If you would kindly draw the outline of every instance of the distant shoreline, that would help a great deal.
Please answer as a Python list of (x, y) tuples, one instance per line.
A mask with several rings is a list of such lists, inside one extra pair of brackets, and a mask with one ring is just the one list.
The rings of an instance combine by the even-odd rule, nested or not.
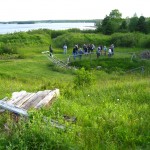
[(11, 21), (3, 22), (5, 21), (0, 22), (0, 24), (28, 24), (43, 23), (79, 23), (77, 22), (82, 23), (94, 23), (98, 20), (101, 20), (99, 19), (93, 19), (91, 20), (41, 20), (31, 21), (33, 20), (29, 21)]

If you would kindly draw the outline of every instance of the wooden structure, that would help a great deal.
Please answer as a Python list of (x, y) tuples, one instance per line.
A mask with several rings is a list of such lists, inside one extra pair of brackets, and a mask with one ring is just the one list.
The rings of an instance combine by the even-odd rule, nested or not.
[(58, 97), (60, 93), (59, 94), (59, 89), (54, 89), (56, 90), (49, 90), (39, 91), (34, 93), (30, 93), (25, 91), (15, 92), (13, 93), (11, 99), (5, 98), (1, 100), (0, 101), (0, 108), (11, 111), (12, 112), (16, 114), (18, 114), (24, 116), (28, 116), (28, 110), (32, 108), (38, 109), (49, 104), (54, 98)]
[(62, 68), (69, 68), (70, 70), (70, 67), (68, 65), (69, 62), (67, 62), (69, 61), (65, 62), (59, 59), (54, 55), (50, 56), (49, 51), (45, 51), (41, 53), (43, 54), (53, 63), (58, 66)]

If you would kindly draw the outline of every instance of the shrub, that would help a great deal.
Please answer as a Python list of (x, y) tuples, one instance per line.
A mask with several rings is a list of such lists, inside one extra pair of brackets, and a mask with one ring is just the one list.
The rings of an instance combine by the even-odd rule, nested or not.
[(74, 28), (66, 30), (69, 32), (76, 33), (81, 33), (81, 30), (77, 28)]
[(59, 30), (55, 31), (57, 30), (52, 30), (51, 33), (51, 38), (55, 38), (66, 33), (68, 31), (63, 30)]
[(111, 37), (111, 43), (113, 43), (117, 46), (124, 47), (139, 47), (150, 48), (150, 35), (146, 35), (141, 33), (136, 32), (138, 33), (114, 33)]
[(20, 46), (23, 47), (27, 45), (32, 45), (30, 46), (39, 45), (49, 45), (50, 42), (51, 44), (51, 36), (50, 31), (44, 30), (39, 29), (41, 30), (36, 30), (25, 32), (20, 32), (9, 34), (4, 35), (0, 35), (0, 43), (2, 43), (10, 45), (14, 45), (20, 47)]
[(0, 48), (0, 54), (17, 54), (17, 48), (12, 46), (6, 45), (2, 45)]
[(148, 48), (150, 48), (150, 35), (145, 35), (141, 37), (139, 43), (138, 42), (139, 47)]
[(113, 43), (117, 46), (124, 47), (136, 47), (138, 42), (137, 34), (131, 33), (125, 33), (127, 34), (123, 33), (116, 33), (112, 35), (111, 38), (111, 43)]
[(77, 70), (76, 76), (74, 81), (75, 85), (76, 88), (81, 87), (88, 85), (89, 86), (90, 84), (91, 86), (94, 80), (94, 77), (92, 73), (88, 71), (87, 72), (84, 68), (80, 68), (82, 69)]
[(67, 43), (68, 47), (72, 47), (76, 44), (80, 44), (78, 45), (82, 47), (83, 44), (88, 44), (101, 45), (99, 44), (105, 45), (109, 45), (110, 43), (110, 37), (105, 35), (99, 34), (85, 33), (87, 34), (81, 33), (67, 33), (65, 34), (64, 34), (60, 36), (56, 37), (58, 38), (53, 39), (53, 42), (56, 47), (63, 48), (61, 47), (65, 44), (63, 43)]

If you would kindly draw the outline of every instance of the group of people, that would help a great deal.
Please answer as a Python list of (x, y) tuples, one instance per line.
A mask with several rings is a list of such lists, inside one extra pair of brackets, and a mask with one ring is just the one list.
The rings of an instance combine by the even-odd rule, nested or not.
[[(82, 48), (79, 48), (78, 44), (76, 45), (75, 45), (72, 52), (74, 59), (75, 59), (78, 55), (80, 59), (82, 56), (82, 54), (86, 54), (84, 55), (91, 53), (93, 53), (95, 49), (95, 45), (93, 44), (87, 44), (89, 45), (84, 44)], [(111, 57), (114, 53), (114, 44), (111, 44), (109, 48), (108, 47), (108, 50), (106, 46), (99, 45), (96, 51), (97, 58), (99, 58), (99, 56), (104, 55), (106, 56), (107, 54), (107, 49), (108, 51), (108, 56)]]
[[(83, 54), (88, 55), (86, 54), (93, 53), (95, 49), (95, 45), (93, 44), (83, 44), (83, 47), (82, 48), (78, 46), (78, 45), (77, 43), (74, 47), (72, 52), (74, 59), (75, 59), (78, 55), (80, 59), (81, 58)], [(114, 53), (114, 44), (111, 44), (109, 48), (108, 48), (105, 46), (99, 45), (97, 48), (96, 53), (98, 59), (100, 57), (98, 56), (105, 55), (106, 57), (107, 53), (110, 58)], [(63, 47), (64, 52), (62, 53), (67, 54), (67, 44), (64, 44)], [(50, 56), (54, 56), (52, 55), (53, 53), (53, 49), (51, 45), (49, 47)]]
[(82, 54), (86, 54), (86, 55), (93, 52), (95, 48), (95, 45), (93, 44), (87, 44), (89, 45), (84, 44), (82, 48), (81, 47), (79, 48), (78, 44), (74, 46), (72, 54), (73, 54), (74, 59), (77, 57), (75, 56), (79, 56), (80, 60), (82, 56)]
[[(97, 58), (99, 58), (99, 56), (104, 54), (106, 57), (107, 53), (107, 47), (105, 46), (99, 45), (101, 46), (98, 46), (96, 53), (97, 54)], [(111, 44), (109, 48), (108, 49), (108, 55), (110, 58), (113, 54), (114, 56), (114, 44)]]

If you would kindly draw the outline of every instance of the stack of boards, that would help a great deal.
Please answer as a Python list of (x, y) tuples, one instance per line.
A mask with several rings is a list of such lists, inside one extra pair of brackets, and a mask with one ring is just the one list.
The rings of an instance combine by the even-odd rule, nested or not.
[(60, 93), (58, 88), (53, 90), (48, 90), (40, 91), (33, 93), (28, 92), (24, 91), (16, 92), (12, 93), (12, 97), (10, 99), (6, 98), (0, 100), (0, 108), (5, 109), (3, 110), (8, 110), (17, 114), (25, 116), (28, 116), (28, 112), (27, 111), (32, 108), (38, 109), (51, 103), (54, 98), (58, 97)]

